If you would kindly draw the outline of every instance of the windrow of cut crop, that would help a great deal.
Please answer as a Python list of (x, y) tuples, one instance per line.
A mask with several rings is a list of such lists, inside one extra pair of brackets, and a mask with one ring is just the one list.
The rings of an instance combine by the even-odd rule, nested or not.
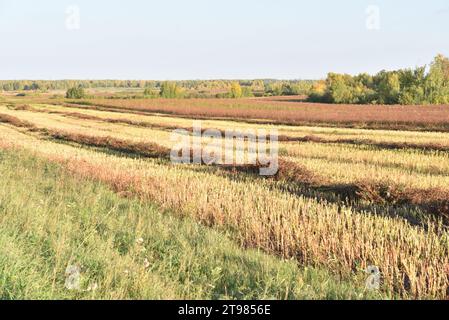
[(25, 128), (32, 130), (36, 130), (36, 126), (33, 124), (29, 122), (25, 121), (13, 116), (6, 114), (1, 114), (0, 112), (0, 123), (6, 123), (12, 125), (16, 127)]
[(310, 135), (302, 137), (292, 137), (283, 135), (279, 137), (279, 141), (290, 142), (308, 142), (328, 144), (331, 143), (339, 144), (362, 145), (373, 147), (381, 149), (394, 150), (411, 149), (427, 151), (441, 151), (445, 152), (449, 151), (449, 145), (445, 145), (433, 143), (429, 143), (391, 142), (384, 142), (376, 141), (368, 139), (347, 139), (341, 138), (333, 139), (325, 138), (313, 135)]
[(128, 153), (151, 158), (169, 159), (170, 153), (170, 149), (161, 146), (157, 144), (146, 142), (133, 142), (111, 137), (99, 137), (54, 130), (43, 130), (44, 133), (53, 139), (82, 144), (84, 145), (102, 148), (107, 148), (111, 150), (124, 153)]

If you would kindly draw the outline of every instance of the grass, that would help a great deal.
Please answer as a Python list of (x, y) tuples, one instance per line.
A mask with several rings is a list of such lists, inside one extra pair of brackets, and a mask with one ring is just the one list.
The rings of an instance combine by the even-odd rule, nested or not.
[[(361, 280), (341, 281), (328, 271), (314, 268), (300, 268), (294, 261), (275, 258), (254, 250), (245, 250), (229, 239), (228, 235), (200, 225), (189, 218), (181, 219), (149, 202), (131, 198), (122, 198), (112, 191), (104, 183), (74, 177), (58, 165), (35, 157), (23, 151), (0, 151), (0, 279), (0, 299), (238, 299), (350, 299), (383, 297), (365, 291)], [(68, 264), (81, 266), (81, 291), (69, 291), (64, 286), (66, 277), (65, 271)], [(85, 291), (91, 284), (98, 284), (98, 289), (91, 291)]]

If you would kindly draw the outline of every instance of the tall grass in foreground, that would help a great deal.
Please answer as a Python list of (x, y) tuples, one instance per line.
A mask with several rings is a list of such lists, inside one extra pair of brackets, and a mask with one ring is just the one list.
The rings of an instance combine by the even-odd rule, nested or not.
[[(341, 282), (328, 272), (312, 268), (299, 268), (295, 261), (284, 261), (253, 250), (242, 250), (225, 235), (200, 225), (189, 219), (181, 220), (145, 201), (120, 197), (101, 183), (75, 178), (57, 165), (35, 158), (24, 152), (2, 151), (0, 153), (0, 264), (0, 299), (171, 299), (175, 298), (200, 299), (238, 298), (245, 299), (348, 299), (376, 297), (360, 288), (364, 279), (360, 279), (359, 286), (349, 282)], [(81, 269), (81, 291), (69, 291), (64, 286), (66, 277), (65, 270), (68, 265), (78, 265)], [(94, 288), (98, 289), (87, 291), (88, 287)]]

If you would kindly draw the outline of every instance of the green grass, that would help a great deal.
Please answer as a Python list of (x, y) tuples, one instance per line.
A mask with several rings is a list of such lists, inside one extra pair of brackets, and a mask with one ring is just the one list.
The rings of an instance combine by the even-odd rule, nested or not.
[[(0, 151), (0, 299), (352, 299), (381, 297), (364, 290), (364, 279), (341, 281), (329, 272), (312, 268), (299, 267), (294, 261), (285, 261), (260, 252), (240, 248), (225, 233), (199, 225), (191, 220), (181, 220), (150, 203), (134, 198), (120, 197), (103, 184), (93, 181), (82, 180), (67, 173), (59, 166), (34, 157), (24, 152)], [(65, 271), (68, 265), (78, 265), (81, 269), (81, 291), (68, 291), (64, 285), (66, 278)], [(98, 283), (98, 290), (86, 292), (87, 286)], [(135, 242), (142, 237), (143, 243)]]

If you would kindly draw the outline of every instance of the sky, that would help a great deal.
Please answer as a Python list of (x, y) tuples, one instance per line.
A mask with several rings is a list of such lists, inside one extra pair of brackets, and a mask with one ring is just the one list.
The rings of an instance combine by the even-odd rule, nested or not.
[(407, 68), (428, 64), (438, 52), (449, 56), (449, 3), (445, 0), (307, 0), (158, 0), (57, 0), (0, 0), (0, 79), (142, 79), (165, 80), (198, 79), (245, 79), (266, 78), (289, 79), (323, 79), (329, 71), (354, 74), (362, 72), (375, 73), (383, 69)]

